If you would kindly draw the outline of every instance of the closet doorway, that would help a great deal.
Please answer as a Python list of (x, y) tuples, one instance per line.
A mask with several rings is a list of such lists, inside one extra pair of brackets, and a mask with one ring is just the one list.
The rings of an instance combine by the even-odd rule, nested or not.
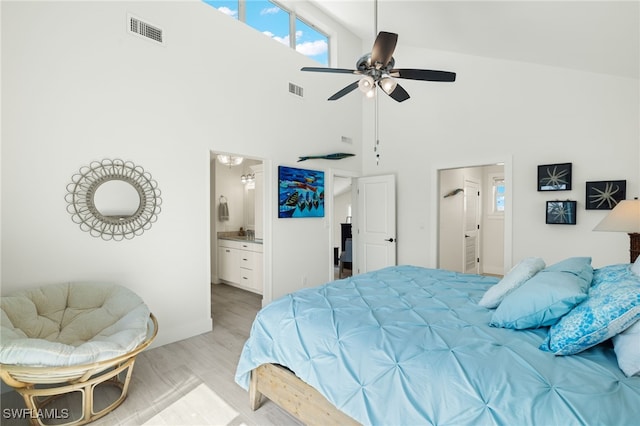
[(508, 203), (505, 182), (505, 164), (491, 164), (487, 165), (442, 169), (438, 170), (438, 268), (489, 275), (504, 275), (506, 266), (505, 261), (505, 207)]

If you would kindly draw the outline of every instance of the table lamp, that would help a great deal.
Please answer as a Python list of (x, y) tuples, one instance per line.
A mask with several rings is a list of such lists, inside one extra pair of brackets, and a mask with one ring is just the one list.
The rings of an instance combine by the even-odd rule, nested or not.
[(630, 263), (633, 263), (640, 254), (640, 200), (636, 198), (632, 200), (621, 200), (615, 207), (593, 230), (599, 231), (627, 232), (630, 238)]

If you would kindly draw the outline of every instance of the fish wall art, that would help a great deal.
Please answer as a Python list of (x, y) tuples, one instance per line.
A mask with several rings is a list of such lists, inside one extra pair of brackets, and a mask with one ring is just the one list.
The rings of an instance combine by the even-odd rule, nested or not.
[(324, 175), (324, 171), (319, 171), (295, 168), (284, 166), (278, 166), (278, 177), (279, 187), (278, 194), (279, 218), (324, 217), (324, 192), (325, 188)]
[(300, 156), (298, 162), (300, 162), (305, 161), (311, 159), (317, 159), (338, 160), (350, 157), (355, 156), (355, 154), (347, 153), (333, 153), (329, 154), (323, 155), (318, 155)]

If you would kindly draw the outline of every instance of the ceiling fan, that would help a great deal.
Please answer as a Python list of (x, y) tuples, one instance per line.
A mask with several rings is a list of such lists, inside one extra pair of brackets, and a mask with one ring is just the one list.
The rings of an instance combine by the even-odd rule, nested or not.
[(443, 82), (455, 82), (456, 73), (446, 71), (419, 69), (394, 69), (395, 61), (393, 55), (397, 42), (398, 34), (382, 31), (377, 34), (371, 53), (362, 56), (356, 63), (356, 69), (313, 67), (302, 67), (302, 71), (354, 74), (364, 76), (359, 80), (350, 84), (334, 94), (327, 100), (336, 100), (358, 88), (370, 97), (375, 95), (376, 86), (380, 87), (385, 93), (398, 102), (406, 101), (410, 97), (406, 90), (399, 85), (395, 79), (404, 79)]

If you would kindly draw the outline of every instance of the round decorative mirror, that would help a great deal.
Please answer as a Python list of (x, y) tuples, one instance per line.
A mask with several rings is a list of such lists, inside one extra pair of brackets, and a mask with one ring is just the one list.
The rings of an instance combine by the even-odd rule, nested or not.
[(72, 216), (72, 220), (79, 225), (82, 230), (102, 239), (119, 241), (140, 235), (154, 223), (160, 210), (161, 198), (157, 183), (142, 167), (117, 159), (112, 160), (106, 159), (99, 162), (93, 162), (88, 166), (82, 167), (72, 178), (72, 183), (68, 184), (65, 199), (68, 203), (67, 210)]

